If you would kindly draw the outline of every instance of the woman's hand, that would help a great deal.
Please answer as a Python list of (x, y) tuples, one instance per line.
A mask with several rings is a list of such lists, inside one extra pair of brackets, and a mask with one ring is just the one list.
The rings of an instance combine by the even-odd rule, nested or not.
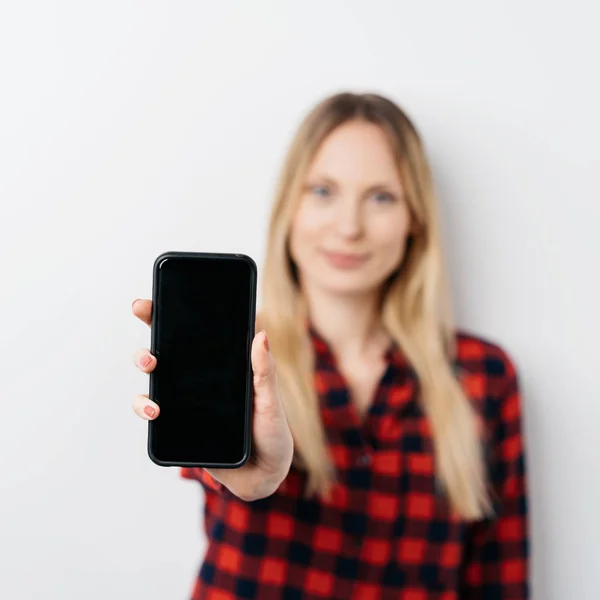
[[(274, 360), (268, 349), (268, 343), (265, 331), (256, 334), (252, 344), (251, 357), (254, 376), (254, 405), (252, 429), (253, 454), (244, 466), (234, 469), (205, 468), (208, 473), (242, 500), (251, 501), (269, 496), (276, 490), (287, 475), (291, 464), (293, 453), (293, 440), (283, 407), (278, 397), (276, 371)], [(136, 414), (147, 421), (160, 418), (160, 407), (148, 398), (147, 393), (134, 398), (133, 407)], [(142, 349), (134, 354), (134, 362), (139, 369), (145, 373), (153, 372), (157, 364), (157, 359), (146, 349)], [(152, 305), (151, 300), (135, 300), (132, 306), (133, 314), (149, 326), (151, 325)]]

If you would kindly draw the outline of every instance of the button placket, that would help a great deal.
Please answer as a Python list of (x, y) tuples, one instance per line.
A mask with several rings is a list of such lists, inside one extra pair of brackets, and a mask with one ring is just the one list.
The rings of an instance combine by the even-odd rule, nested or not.
[(372, 462), (372, 458), (371, 454), (365, 451), (363, 451), (356, 459), (356, 465), (360, 467), (364, 467), (371, 466)]

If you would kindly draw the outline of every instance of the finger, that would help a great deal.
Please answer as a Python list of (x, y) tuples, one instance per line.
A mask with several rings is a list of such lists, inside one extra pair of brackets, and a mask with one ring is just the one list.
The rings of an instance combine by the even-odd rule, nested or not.
[(152, 355), (148, 349), (140, 349), (134, 354), (133, 359), (134, 363), (139, 369), (145, 373), (151, 373), (155, 368), (157, 363), (156, 358)]
[(153, 420), (157, 418), (160, 412), (159, 406), (149, 398), (147, 394), (143, 394), (135, 397), (133, 403), (133, 410), (138, 416), (146, 420)]
[(152, 317), (152, 301), (147, 299), (136, 299), (132, 304), (132, 310), (133, 314), (149, 326), (151, 325)]
[(277, 392), (276, 371), (274, 360), (269, 350), (267, 334), (264, 330), (254, 336), (251, 353), (255, 399), (254, 400), (256, 412), (263, 414), (270, 414), (274, 416), (279, 414), (281, 409)]

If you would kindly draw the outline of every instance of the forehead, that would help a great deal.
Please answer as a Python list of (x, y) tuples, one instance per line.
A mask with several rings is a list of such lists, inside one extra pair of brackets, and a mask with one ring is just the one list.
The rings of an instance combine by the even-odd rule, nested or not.
[(397, 184), (399, 180), (398, 169), (394, 155), (387, 136), (377, 124), (359, 121), (351, 121), (340, 126), (330, 133), (318, 149), (308, 170), (308, 177), (328, 177), (342, 183), (368, 183), (376, 181), (380, 183)]

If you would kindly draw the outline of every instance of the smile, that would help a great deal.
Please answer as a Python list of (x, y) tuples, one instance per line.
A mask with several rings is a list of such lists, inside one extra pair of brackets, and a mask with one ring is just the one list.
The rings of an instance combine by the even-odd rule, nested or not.
[(332, 252), (322, 250), (321, 252), (328, 262), (332, 265), (337, 268), (349, 269), (358, 267), (365, 263), (369, 259), (369, 254), (355, 254)]

